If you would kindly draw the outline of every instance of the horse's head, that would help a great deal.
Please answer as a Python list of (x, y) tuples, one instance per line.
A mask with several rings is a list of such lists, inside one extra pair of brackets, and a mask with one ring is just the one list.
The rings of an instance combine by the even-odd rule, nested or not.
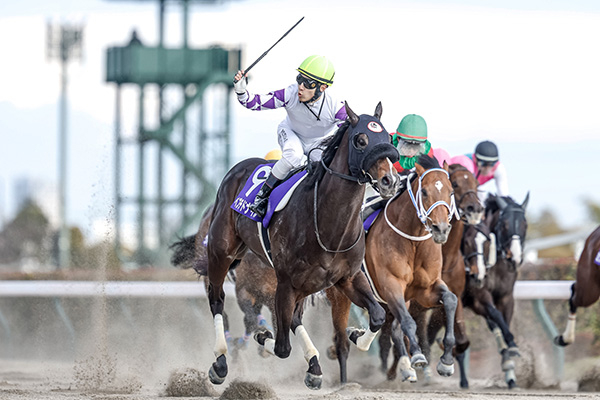
[(374, 116), (364, 114), (359, 116), (354, 113), (346, 103), (346, 109), (350, 125), (348, 129), (349, 150), (348, 155), (348, 167), (352, 176), (358, 178), (360, 182), (370, 182), (381, 195), (385, 199), (392, 197), (395, 193), (400, 182), (396, 171), (392, 164), (400, 159), (397, 149), (390, 143), (391, 137), (383, 127), (380, 121), (382, 110), (381, 102), (377, 104)]
[(527, 225), (525, 214), (526, 207), (529, 199), (529, 192), (522, 204), (518, 204), (510, 197), (491, 196), (486, 202), (487, 215), (490, 216), (488, 224), (495, 236), (496, 244), (498, 252), (505, 258), (513, 262), (516, 267), (522, 263), (523, 245), (526, 237)]
[(438, 244), (442, 244), (446, 242), (451, 228), (450, 222), (452, 215), (456, 212), (453, 189), (449, 178), (447, 162), (441, 169), (436, 159), (426, 156), (421, 156), (415, 166), (418, 176), (418, 180), (407, 186), (408, 191), (412, 201), (416, 208), (418, 217), (425, 226), (427, 230), (431, 232), (433, 240)]
[(475, 225), (466, 225), (463, 233), (463, 237), (461, 243), (461, 251), (463, 255), (465, 265), (465, 269), (470, 279), (474, 282), (477, 287), (482, 287), (487, 269), (492, 267), (496, 262), (496, 252), (492, 245), (489, 227), (484, 224), (479, 224)]
[(484, 208), (477, 194), (478, 182), (474, 175), (466, 168), (459, 164), (452, 164), (449, 168), (450, 178), (457, 202), (456, 205), (461, 219), (466, 223), (472, 225), (476, 225), (480, 223), (483, 217), (484, 212)]

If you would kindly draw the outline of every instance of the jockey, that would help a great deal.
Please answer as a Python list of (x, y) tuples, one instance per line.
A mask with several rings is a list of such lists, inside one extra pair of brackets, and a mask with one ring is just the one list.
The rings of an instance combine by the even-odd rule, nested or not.
[[(473, 173), (481, 186), (493, 179), (496, 185), (496, 193), (500, 196), (509, 196), (507, 173), (505, 166), (499, 160), (499, 154), (497, 146), (492, 141), (483, 141), (476, 145), (474, 153), (452, 157), (450, 162), (460, 164)], [(481, 201), (484, 203), (490, 192), (484, 189), (480, 188), (478, 194)]]
[(432, 149), (431, 143), (427, 140), (427, 126), (425, 120), (421, 116), (414, 114), (407, 114), (401, 121), (396, 131), (392, 133), (392, 142), (397, 148), (400, 154), (400, 159), (394, 165), (398, 172), (406, 171), (414, 168), (419, 156), (426, 155), (436, 158), (442, 167), (444, 162), (449, 160), (451, 156), (442, 148)]
[[(234, 90), (240, 103), (248, 109), (258, 111), (283, 107), (287, 113), (287, 118), (278, 125), (278, 142), (282, 152), (282, 157), (275, 164), (256, 197), (254, 204), (249, 206), (250, 210), (262, 217), (266, 212), (269, 194), (278, 183), (285, 178), (291, 170), (300, 166), (304, 157), (326, 137), (334, 133), (337, 127), (343, 123), (347, 117), (346, 110), (343, 102), (337, 100), (325, 90), (333, 83), (335, 71), (332, 63), (323, 56), (314, 55), (305, 59), (297, 69), (299, 73), (296, 78), (296, 82), (283, 89), (277, 90), (264, 95), (258, 95), (249, 93), (246, 88), (245, 71), (238, 71), (234, 80)], [(322, 151), (316, 150), (311, 153), (311, 161), (319, 161)]]

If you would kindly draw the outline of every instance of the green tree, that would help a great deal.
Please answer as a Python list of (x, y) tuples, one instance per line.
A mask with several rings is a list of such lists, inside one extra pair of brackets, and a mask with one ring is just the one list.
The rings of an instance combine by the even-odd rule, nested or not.
[(35, 257), (40, 262), (45, 262), (49, 256), (46, 246), (49, 241), (49, 223), (48, 219), (39, 206), (31, 200), (27, 200), (14, 219), (8, 223), (0, 234), (0, 263), (12, 263), (17, 261), (26, 255)]

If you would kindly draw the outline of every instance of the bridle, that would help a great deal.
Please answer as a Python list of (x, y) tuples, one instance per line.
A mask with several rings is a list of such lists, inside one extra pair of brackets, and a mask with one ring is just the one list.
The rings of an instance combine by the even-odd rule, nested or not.
[(410, 240), (417, 241), (423, 241), (428, 239), (432, 236), (431, 229), (427, 222), (432, 220), (429, 217), (433, 210), (439, 206), (445, 206), (448, 210), (448, 222), (450, 222), (454, 214), (458, 218), (459, 218), (456, 207), (454, 195), (452, 192), (451, 197), (451, 203), (449, 204), (445, 201), (439, 200), (434, 203), (426, 210), (423, 204), (422, 195), (422, 180), (428, 173), (435, 172), (443, 172), (449, 180), (449, 175), (447, 171), (441, 168), (433, 168), (427, 170), (419, 177), (417, 194), (415, 195), (412, 190), (412, 185), (410, 181), (410, 175), (407, 179), (407, 190), (418, 217), (425, 229), (428, 233), (423, 236), (413, 236), (405, 233), (391, 223), (388, 217), (387, 212), (390, 203), (402, 194), (402, 192), (398, 192), (394, 197), (387, 202), (384, 211), (384, 217), (389, 227), (401, 236)]

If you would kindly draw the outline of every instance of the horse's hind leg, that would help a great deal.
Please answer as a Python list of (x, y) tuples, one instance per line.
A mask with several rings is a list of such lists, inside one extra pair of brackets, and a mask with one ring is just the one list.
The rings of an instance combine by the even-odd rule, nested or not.
[(339, 365), (340, 375), (340, 383), (344, 385), (347, 381), (347, 361), (349, 350), (349, 342), (346, 333), (346, 329), (348, 322), (351, 303), (347, 296), (334, 287), (326, 289), (326, 294), (331, 306), (332, 321), (334, 330), (334, 344), (336, 356)]
[[(577, 290), (577, 281), (571, 285), (571, 295), (569, 301), (569, 312), (568, 321), (564, 333), (554, 339), (554, 343), (559, 346), (567, 346), (575, 341), (576, 311), (578, 307), (587, 307), (596, 302), (600, 296), (600, 287), (594, 285), (587, 290), (588, 291)], [(591, 280), (590, 283), (594, 284)]]
[(385, 321), (385, 311), (375, 298), (366, 277), (364, 273), (359, 271), (352, 278), (337, 282), (336, 287), (341, 290), (355, 305), (367, 310), (369, 315), (369, 329), (365, 331), (353, 328), (348, 328), (348, 335), (350, 340), (357, 345), (357, 348), (362, 351), (367, 351), (382, 325)]
[[(399, 323), (404, 334), (408, 338), (411, 357), (411, 366), (414, 368), (424, 368), (428, 363), (427, 359), (425, 358), (419, 345), (416, 333), (417, 326), (414, 320), (408, 311), (404, 298), (401, 294), (398, 298), (393, 298), (387, 299), (390, 311)], [(404, 293), (403, 287), (393, 293)]]

